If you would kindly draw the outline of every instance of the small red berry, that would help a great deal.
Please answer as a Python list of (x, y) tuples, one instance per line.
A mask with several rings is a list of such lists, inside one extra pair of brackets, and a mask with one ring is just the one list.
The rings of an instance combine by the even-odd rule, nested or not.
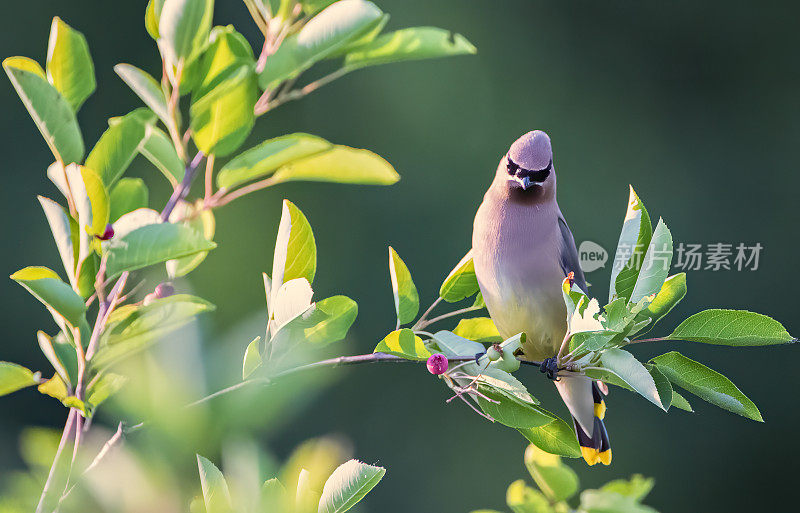
[(167, 283), (161, 283), (155, 288), (154, 293), (157, 298), (162, 298), (170, 296), (175, 293), (175, 289), (171, 284)]
[(437, 353), (430, 356), (427, 361), (427, 368), (431, 374), (438, 375), (444, 374), (448, 368), (448, 360), (446, 356), (442, 354)]
[(114, 230), (112, 224), (111, 225), (110, 223), (106, 225), (104, 232), (101, 236), (98, 236), (99, 239), (105, 241), (111, 239), (114, 235)]

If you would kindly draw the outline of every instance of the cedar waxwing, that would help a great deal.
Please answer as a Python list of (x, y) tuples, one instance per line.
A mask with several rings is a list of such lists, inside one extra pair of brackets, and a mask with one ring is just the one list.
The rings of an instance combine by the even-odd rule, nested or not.
[[(567, 331), (566, 310), (560, 285), (570, 272), (574, 274), (574, 283), (585, 293), (587, 289), (573, 236), (559, 208), (556, 197), (556, 176), (550, 139), (545, 132), (537, 130), (527, 133), (515, 141), (500, 162), (493, 180), (475, 217), (472, 242), (475, 273), (487, 308), (501, 336), (506, 339), (523, 331), (527, 336), (522, 348), (525, 359), (542, 361), (557, 354)], [(604, 422), (605, 404), (597, 384), (586, 376), (558, 375), (555, 385), (571, 414), (584, 459), (591, 465), (601, 462), (607, 465), (611, 462), (611, 451)]]

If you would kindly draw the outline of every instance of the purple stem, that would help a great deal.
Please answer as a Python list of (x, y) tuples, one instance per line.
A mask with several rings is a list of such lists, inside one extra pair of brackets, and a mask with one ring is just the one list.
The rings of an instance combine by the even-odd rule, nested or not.
[(196, 174), (197, 170), (205, 155), (199, 151), (195, 156), (187, 167), (184, 176), (182, 180), (174, 190), (165, 207), (161, 214), (160, 218), (162, 222), (168, 221), (171, 214), (179, 201), (186, 197), (190, 189), (191, 184)]

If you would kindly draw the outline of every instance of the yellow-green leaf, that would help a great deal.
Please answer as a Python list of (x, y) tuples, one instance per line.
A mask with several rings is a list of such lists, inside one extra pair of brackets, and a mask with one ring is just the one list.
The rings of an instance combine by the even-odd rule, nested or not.
[(68, 321), (73, 327), (78, 326), (84, 317), (86, 306), (83, 299), (68, 285), (62, 281), (55, 272), (45, 267), (26, 267), (11, 275), (11, 278), (28, 290), (34, 297)]
[(58, 17), (54, 17), (52, 21), (46, 64), (47, 79), (57, 89), (76, 113), (87, 98), (94, 92), (96, 85), (94, 67), (86, 40), (83, 34), (69, 26)]
[(417, 290), (412, 279), (411, 274), (406, 265), (394, 249), (390, 245), (389, 250), (389, 264), (390, 280), (392, 288), (396, 313), (399, 324), (405, 324), (413, 321), (418, 313), (419, 307), (419, 298)]
[(425, 360), (431, 356), (431, 352), (426, 348), (421, 338), (415, 335), (412, 330), (406, 328), (390, 332), (376, 347), (373, 352), (378, 353), (386, 353), (412, 360)]
[(447, 302), (456, 302), (471, 296), (479, 292), (479, 287), (475, 273), (472, 257), (472, 250), (470, 250), (455, 267), (445, 279), (440, 288), (440, 297)]

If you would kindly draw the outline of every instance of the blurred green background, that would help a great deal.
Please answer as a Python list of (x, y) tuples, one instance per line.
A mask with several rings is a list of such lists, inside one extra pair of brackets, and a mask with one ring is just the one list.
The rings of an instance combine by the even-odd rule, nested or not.
[[(632, 183), (654, 217), (664, 216), (677, 243), (760, 242), (764, 247), (758, 271), (689, 272), (689, 295), (655, 332), (662, 335), (688, 314), (710, 306), (752, 309), (776, 317), (796, 336), (800, 331), (796, 313), (800, 112), (797, 20), (800, 7), (790, 2), (662, 2), (383, 0), (376, 3), (392, 15), (388, 28), (433, 24), (462, 33), (478, 47), (478, 55), (368, 69), (347, 76), (300, 102), (284, 105), (259, 122), (248, 144), (293, 131), (310, 132), (342, 144), (372, 149), (390, 161), (403, 177), (397, 185), (383, 188), (294, 183), (249, 196), (217, 212), (217, 248), (186, 284), (219, 307), (203, 320), (205, 350), (218, 362), (211, 387), (234, 382), (251, 332), (230, 337), (236, 326), (263, 313), (262, 271), (269, 270), (282, 197), (290, 198), (306, 213), (315, 231), (319, 252), (316, 297), (345, 293), (359, 302), (359, 318), (341, 352), (368, 352), (395, 324), (386, 263), (386, 245), (394, 245), (411, 269), (425, 305), (433, 299), (444, 276), (469, 247), (473, 215), (503, 153), (515, 138), (533, 128), (545, 129), (553, 140), (561, 206), (578, 242), (590, 239), (613, 251)], [(662, 511), (788, 511), (796, 501), (797, 425), (797, 347), (738, 349), (684, 344), (671, 346), (729, 376), (760, 408), (767, 423), (759, 425), (693, 399), (696, 414), (674, 411), (667, 415), (624, 390), (612, 390), (607, 421), (615, 458), (611, 468), (592, 468), (573, 462), (586, 487), (639, 472), (657, 479), (648, 503)], [(281, 458), (303, 439), (333, 432), (351, 440), (357, 458), (388, 467), (386, 479), (364, 502), (370, 511), (466, 511), (480, 507), (502, 507), (507, 483), (526, 474), (521, 460), (525, 441), (511, 430), (488, 423), (457, 402), (444, 404), (449, 392), (419, 366), (366, 366), (344, 370), (297, 415), (263, 441)], [(143, 27), (144, 2), (30, 0), (4, 3), (0, 26), (0, 55), (26, 55), (44, 61), (51, 16), (58, 15), (87, 36), (96, 66), (98, 89), (78, 115), (89, 147), (103, 131), (108, 117), (128, 112), (140, 103), (112, 71), (113, 64), (126, 61), (156, 74), (159, 70), (155, 47)], [(0, 79), (0, 149), (3, 159), (1, 271), (8, 274), (26, 265), (60, 265), (35, 194), (55, 194), (44, 173), (52, 157), (8, 81)], [(2, 337), (0, 358), (43, 369), (47, 366), (35, 343), (35, 330), (52, 325), (47, 312), (11, 280), (0, 281)], [(65, 411), (57, 402), (30, 389), (2, 399), (0, 414), (0, 470), (21, 467), (16, 441), (24, 425), (62, 426)], [(258, 45), (256, 30), (242, 2), (217, 0), (216, 24), (232, 23)], [(533, 393), (557, 410), (554, 390), (535, 370), (519, 371)], [(609, 267), (587, 275), (594, 296), (606, 298)], [(128, 173), (161, 183), (141, 157)], [(160, 207), (169, 191), (151, 186), (152, 206)], [(633, 349), (643, 359), (669, 349), (654, 346)]]

